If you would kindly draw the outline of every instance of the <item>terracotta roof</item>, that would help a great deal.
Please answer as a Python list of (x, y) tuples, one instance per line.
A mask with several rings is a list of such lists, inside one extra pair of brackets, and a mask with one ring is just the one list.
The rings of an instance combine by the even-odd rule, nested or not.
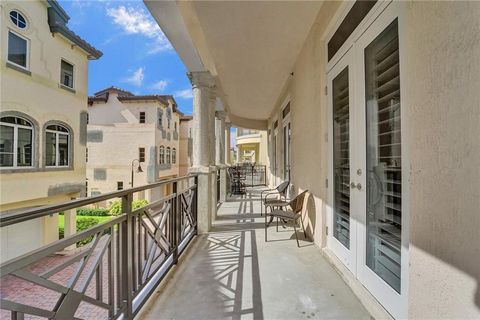
[(176, 102), (173, 95), (158, 95), (154, 94), (148, 95), (135, 95), (129, 91), (113, 86), (107, 88), (97, 92), (92, 96), (88, 97), (88, 104), (91, 105), (95, 102), (102, 102), (106, 103), (108, 100), (110, 91), (117, 93), (117, 99), (122, 102), (135, 101), (158, 101), (163, 104), (168, 106), (170, 100), (172, 103), (173, 108), (173, 112), (178, 113), (181, 117), (184, 114), (179, 110)]
[(184, 115), (180, 117), (180, 121), (189, 121), (193, 119), (193, 116), (191, 115)]

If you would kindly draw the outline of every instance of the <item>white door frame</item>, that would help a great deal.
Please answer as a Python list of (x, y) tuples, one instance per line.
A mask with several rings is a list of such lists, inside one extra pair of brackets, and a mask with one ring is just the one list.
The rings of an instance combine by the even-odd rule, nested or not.
[[(410, 159), (408, 152), (408, 118), (406, 114), (408, 102), (405, 83), (405, 49), (403, 44), (405, 24), (403, 14), (405, 4), (398, 2), (379, 2), (359, 26), (337, 54), (327, 65), (328, 123), (328, 150), (330, 162), (328, 176), (329, 185), (328, 192), (329, 206), (327, 206), (327, 224), (330, 230), (327, 237), (327, 245), (337, 256), (393, 317), (398, 318), (408, 318), (409, 240), (409, 208), (410, 190), (408, 182)], [(400, 62), (401, 135), (402, 153), (402, 220), (401, 243), (401, 290), (400, 295), (366, 265), (366, 174), (356, 175), (357, 168), (366, 173), (366, 160), (365, 105), (364, 50), (394, 19), (398, 19), (398, 31)], [(360, 183), (363, 187), (361, 191), (355, 190), (356, 195), (351, 196), (350, 223), (350, 249), (355, 251), (354, 258), (346, 256), (338, 246), (343, 246), (333, 236), (333, 205), (334, 201), (333, 168), (333, 125), (332, 81), (338, 73), (349, 63), (345, 61), (353, 61), (353, 65), (349, 66), (349, 84), (351, 92), (350, 97), (354, 102), (350, 104), (350, 108), (354, 108), (355, 123), (350, 122), (351, 128), (356, 134), (350, 136), (350, 155), (351, 161), (350, 172), (351, 182)], [(354, 266), (348, 266), (348, 259), (354, 259)], [(352, 243), (357, 246), (354, 250)], [(354, 239), (352, 231), (356, 233)], [(351, 83), (351, 73), (353, 82)]]
[[(353, 55), (351, 51), (347, 51), (343, 58), (331, 69), (327, 75), (328, 125), (328, 135), (330, 143), (328, 143), (329, 164), (328, 169), (328, 179), (329, 183), (328, 196), (329, 206), (327, 206), (327, 223), (329, 230), (327, 238), (327, 245), (336, 255), (343, 264), (354, 274), (356, 273), (356, 223), (353, 221), (355, 217), (353, 213), (354, 209), (353, 203), (350, 202), (349, 245), (348, 249), (339, 241), (334, 236), (334, 205), (335, 201), (334, 168), (333, 158), (334, 154), (333, 112), (333, 80), (348, 66), (349, 105), (349, 137), (350, 141), (349, 145), (350, 165), (350, 180), (352, 180), (352, 159), (351, 157), (354, 153), (355, 144), (351, 142), (353, 136), (355, 124), (353, 120), (354, 102), (353, 96), (354, 90), (354, 68), (352, 67)], [(350, 197), (353, 195), (350, 192)]]

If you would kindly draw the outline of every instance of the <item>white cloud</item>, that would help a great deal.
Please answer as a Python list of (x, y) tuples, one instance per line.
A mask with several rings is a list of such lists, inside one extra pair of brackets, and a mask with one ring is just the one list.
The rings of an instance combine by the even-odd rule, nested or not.
[(129, 83), (133, 85), (138, 87), (142, 85), (144, 78), (144, 69), (145, 68), (141, 67), (136, 70), (129, 76), (128, 77), (123, 79), (123, 82)]
[(167, 80), (161, 80), (154, 83), (150, 86), (151, 89), (156, 90), (161, 92), (165, 90), (165, 89), (169, 83)]
[(156, 53), (171, 50), (172, 48), (171, 44), (163, 33), (158, 25), (146, 11), (142, 8), (130, 7), (132, 6), (126, 7), (122, 5), (122, 6), (107, 9), (107, 15), (111, 17), (114, 23), (122, 28), (125, 33), (130, 34), (140, 34), (154, 41), (150, 44), (150, 49), (147, 53)]
[(192, 89), (186, 89), (184, 90), (176, 91), (174, 95), (176, 97), (183, 99), (188, 99), (193, 98), (193, 96)]

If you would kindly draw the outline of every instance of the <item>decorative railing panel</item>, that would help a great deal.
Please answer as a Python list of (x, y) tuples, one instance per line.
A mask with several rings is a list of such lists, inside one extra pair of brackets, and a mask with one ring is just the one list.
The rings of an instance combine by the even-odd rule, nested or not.
[[(189, 176), (94, 197), (77, 200), (62, 204), (27, 210), (14, 214), (5, 214), (0, 217), (0, 227), (18, 223), (50, 214), (118, 197), (122, 199), (122, 214), (109, 221), (55, 242), (2, 264), (0, 270), (1, 319), (116, 319), (120, 317), (132, 319), (138, 312), (172, 265), (176, 263), (181, 252), (196, 233), (197, 222), (197, 176)], [(170, 183), (174, 192), (137, 210), (132, 210), (132, 202), (134, 193), (162, 186)], [(71, 254), (62, 256), (57, 253), (87, 239), (91, 242), (74, 250)], [(180, 185), (185, 188), (178, 191)]]

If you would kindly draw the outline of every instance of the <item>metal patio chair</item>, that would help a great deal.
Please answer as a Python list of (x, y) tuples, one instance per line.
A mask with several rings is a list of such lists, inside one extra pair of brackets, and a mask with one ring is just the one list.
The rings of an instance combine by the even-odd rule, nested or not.
[(265, 215), (265, 242), (267, 242), (267, 230), (270, 223), (267, 223), (267, 216), (277, 219), (276, 224), (276, 230), (278, 233), (278, 223), (280, 219), (283, 222), (293, 221), (293, 226), (298, 248), (300, 247), (296, 227), (297, 221), (300, 220), (305, 237), (307, 238), (306, 232), (301, 215), (304, 203), (308, 190), (306, 190), (298, 195), (285, 206), (282, 206), (282, 208), (286, 208), (290, 205), (291, 210), (283, 210), (279, 209), (271, 211), (270, 213), (266, 212)]
[(261, 207), (261, 217), (263, 214), (263, 210), (264, 208), (266, 213), (268, 207), (270, 207), (272, 212), (275, 206), (280, 202), (280, 205), (284, 205), (288, 204), (288, 200), (286, 199), (286, 195), (289, 184), (289, 180), (283, 182), (273, 189), (269, 189), (261, 191), (260, 195), (262, 204)]

